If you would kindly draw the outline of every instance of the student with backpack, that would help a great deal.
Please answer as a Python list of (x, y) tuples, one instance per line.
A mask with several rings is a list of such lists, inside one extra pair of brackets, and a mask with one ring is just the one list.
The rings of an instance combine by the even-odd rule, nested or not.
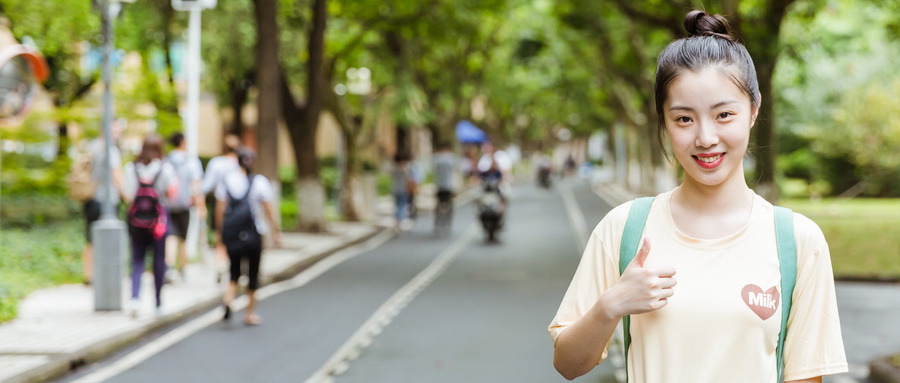
[(828, 246), (820, 228), (805, 216), (772, 205), (750, 189), (745, 181), (742, 160), (748, 148), (750, 132), (758, 116), (761, 97), (753, 62), (745, 47), (734, 39), (723, 17), (692, 10), (683, 23), (690, 36), (670, 43), (659, 56), (656, 73), (655, 94), (660, 134), (667, 133), (675, 157), (684, 170), (683, 184), (655, 197), (628, 202), (613, 209), (593, 230), (575, 275), (549, 328), (555, 346), (554, 366), (567, 380), (583, 375), (607, 357), (610, 340), (618, 322), (623, 319), (626, 370), (629, 383), (662, 382), (820, 382), (822, 376), (848, 371), (842, 339)]
[[(226, 175), (240, 170), (237, 161), (237, 150), (241, 143), (240, 139), (237, 135), (231, 134), (227, 134), (223, 140), (224, 147), (222, 155), (213, 158), (209, 161), (202, 181), (200, 190), (203, 196), (209, 196), (208, 201), (209, 207), (214, 209), (216, 203), (214, 193), (216, 189)], [(216, 283), (220, 282), (222, 276), (227, 268), (228, 258), (227, 252), (220, 238), (215, 238), (218, 234), (214, 236), (215, 260), (216, 272), (217, 276)], [(209, 215), (210, 223), (209, 227), (214, 228), (218, 227), (217, 217), (216, 214)]]
[(163, 154), (163, 139), (155, 134), (149, 134), (144, 140), (141, 150), (134, 162), (127, 163), (123, 171), (125, 179), (124, 188), (124, 195), (128, 203), (127, 217), (126, 222), (131, 241), (132, 253), (131, 265), (132, 297), (129, 307), (132, 316), (137, 316), (140, 305), (139, 295), (147, 250), (152, 250), (156, 311), (157, 316), (165, 314), (161, 303), (161, 292), (167, 267), (165, 261), (165, 239), (167, 232), (167, 222), (168, 214), (165, 207), (166, 201), (177, 197), (179, 188), (178, 176), (172, 164), (162, 160)]
[[(67, 177), (67, 189), (71, 198), (83, 204), (83, 210), (85, 218), (85, 231), (86, 241), (82, 254), (83, 280), (84, 284), (89, 286), (92, 282), (93, 266), (93, 253), (91, 225), (102, 217), (102, 202), (109, 199), (113, 206), (114, 211), (118, 213), (123, 181), (121, 155), (116, 144), (120, 131), (116, 123), (112, 123), (111, 128), (112, 144), (107, 158), (105, 147), (105, 141), (102, 136), (89, 142), (87, 146), (87, 151), (75, 159), (70, 173)], [(104, 178), (104, 161), (108, 161), (111, 173), (112, 194), (103, 187)]]
[[(190, 209), (196, 205), (198, 215), (202, 218), (206, 218), (206, 207), (200, 189), (203, 172), (201, 161), (196, 157), (189, 157), (186, 151), (187, 145), (183, 133), (177, 132), (170, 137), (170, 142), (174, 149), (169, 152), (165, 162), (172, 164), (178, 176), (180, 188), (176, 197), (167, 201), (166, 207), (169, 213), (169, 232), (177, 242), (177, 246), (174, 252), (168, 252), (167, 265), (170, 270), (177, 270), (182, 280), (184, 280), (184, 268), (188, 261), (187, 256), (186, 238), (190, 221)], [(176, 267), (176, 257), (178, 262)]]
[(217, 202), (215, 211), (218, 232), (227, 251), (230, 262), (230, 282), (223, 296), (224, 312), (223, 320), (228, 321), (231, 316), (230, 305), (237, 292), (237, 285), (241, 272), (241, 264), (246, 261), (248, 272), (248, 293), (249, 303), (245, 311), (243, 323), (249, 326), (259, 325), (262, 321), (256, 313), (256, 300), (255, 293), (259, 286), (259, 269), (262, 251), (262, 237), (270, 232), (276, 248), (281, 245), (281, 232), (276, 219), (273, 201), (275, 197), (269, 180), (263, 175), (251, 173), (257, 156), (251, 148), (241, 147), (237, 151), (240, 170), (226, 174), (215, 192)]

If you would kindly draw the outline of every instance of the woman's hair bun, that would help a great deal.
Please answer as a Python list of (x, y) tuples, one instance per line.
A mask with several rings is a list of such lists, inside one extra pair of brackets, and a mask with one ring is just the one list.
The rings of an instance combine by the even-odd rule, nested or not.
[(731, 33), (731, 29), (726, 19), (720, 15), (711, 15), (699, 10), (693, 10), (686, 15), (684, 21), (684, 26), (690, 37), (699, 36), (716, 36), (731, 41), (737, 41)]

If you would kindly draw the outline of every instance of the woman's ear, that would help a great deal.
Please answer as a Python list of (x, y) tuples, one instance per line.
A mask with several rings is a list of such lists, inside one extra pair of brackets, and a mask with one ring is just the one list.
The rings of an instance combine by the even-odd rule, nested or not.
[(754, 126), (758, 116), (761, 103), (761, 94), (759, 97), (759, 102), (756, 107), (751, 107), (752, 111), (751, 115), (750, 128), (752, 129), (753, 125)]

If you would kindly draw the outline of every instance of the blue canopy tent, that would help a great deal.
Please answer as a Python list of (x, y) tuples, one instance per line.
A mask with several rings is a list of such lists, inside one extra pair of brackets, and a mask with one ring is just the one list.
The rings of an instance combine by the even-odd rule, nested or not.
[(467, 120), (460, 120), (456, 126), (456, 137), (458, 141), (464, 144), (469, 143), (479, 144), (487, 140), (487, 134), (476, 126), (471, 122)]

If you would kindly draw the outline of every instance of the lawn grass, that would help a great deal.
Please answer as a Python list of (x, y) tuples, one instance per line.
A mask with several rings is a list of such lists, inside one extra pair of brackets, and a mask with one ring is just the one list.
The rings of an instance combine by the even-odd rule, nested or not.
[(0, 323), (16, 317), (18, 301), (37, 289), (67, 283), (78, 283), (82, 281), (81, 268), (81, 252), (85, 243), (84, 234), (84, 222), (80, 220), (70, 220), (62, 222), (43, 224), (30, 229), (7, 228), (0, 231)]
[(824, 233), (830, 249), (835, 278), (874, 278), (895, 279), (900, 278), (900, 199), (865, 199), (859, 198), (850, 200), (840, 199), (822, 199), (817, 201), (805, 199), (784, 199), (779, 204), (805, 215), (817, 223)]

